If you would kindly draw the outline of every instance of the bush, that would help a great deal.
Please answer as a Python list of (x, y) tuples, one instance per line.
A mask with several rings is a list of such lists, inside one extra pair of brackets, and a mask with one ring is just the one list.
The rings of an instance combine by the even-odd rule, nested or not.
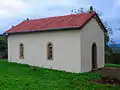
[(105, 67), (119, 67), (120, 69), (120, 64), (105, 64)]
[(114, 53), (110, 55), (105, 54), (105, 63), (120, 64), (120, 60), (119, 57), (120, 59), (120, 54)]

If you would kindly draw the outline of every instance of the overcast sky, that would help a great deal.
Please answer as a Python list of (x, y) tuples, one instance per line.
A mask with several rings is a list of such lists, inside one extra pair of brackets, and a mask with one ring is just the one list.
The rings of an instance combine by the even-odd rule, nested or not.
[(71, 10), (73, 9), (86, 8), (86, 9), (90, 7), (92, 5), (96, 10), (97, 11), (101, 12), (101, 18), (108, 22), (108, 25), (112, 28), (113, 28), (114, 33), (112, 37), (117, 42), (119, 42), (120, 36), (120, 31), (115, 30), (118, 28), (120, 28), (120, 0), (0, 0), (0, 33), (2, 33), (6, 30), (12, 27), (12, 25), (15, 25), (21, 22), (27, 18), (32, 19), (36, 18), (40, 18), (54, 16), (62, 15), (71, 14)]

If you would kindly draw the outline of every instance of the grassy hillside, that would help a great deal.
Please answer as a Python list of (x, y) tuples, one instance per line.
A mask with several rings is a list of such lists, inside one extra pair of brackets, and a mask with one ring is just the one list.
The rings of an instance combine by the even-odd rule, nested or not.
[(43, 68), (37, 68), (31, 67), (27, 65), (22, 65), (14, 63), (9, 63), (6, 61), (0, 60), (0, 90), (119, 90), (120, 88), (120, 86), (113, 86), (109, 85), (95, 84), (88, 82), (88, 80), (95, 79), (97, 79), (101, 77), (102, 76), (98, 73), (92, 72), (87, 73), (79, 74), (70, 73), (61, 71), (51, 70)]

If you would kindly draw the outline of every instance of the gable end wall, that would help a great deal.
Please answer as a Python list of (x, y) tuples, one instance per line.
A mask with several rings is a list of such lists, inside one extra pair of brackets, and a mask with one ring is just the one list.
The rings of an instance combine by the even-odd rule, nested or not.
[(93, 43), (95, 42), (97, 46), (97, 64), (98, 68), (104, 67), (104, 33), (100, 26), (99, 25), (95, 18), (93, 18), (85, 25), (84, 29), (83, 27), (81, 31), (80, 29), (80, 33), (81, 47), (81, 68), (82, 72), (86, 72), (91, 71), (92, 65), (92, 49), (91, 51), (92, 47), (91, 49)]

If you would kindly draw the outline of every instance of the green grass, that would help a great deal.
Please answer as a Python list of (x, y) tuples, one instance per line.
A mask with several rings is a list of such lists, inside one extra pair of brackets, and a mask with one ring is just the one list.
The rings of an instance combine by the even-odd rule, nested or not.
[(105, 67), (116, 67), (120, 68), (120, 64), (106, 64)]
[(101, 77), (101, 75), (99, 73), (91, 72), (81, 74), (77, 74), (61, 71), (45, 69), (46, 68), (38, 68), (34, 69), (34, 67), (31, 67), (27, 65), (23, 65), (14, 63), (8, 63), (8, 62), (4, 60), (0, 60), (0, 90), (120, 90), (120, 86), (105, 85), (101, 84), (95, 84), (88, 82), (88, 80), (95, 79), (97, 79)]

